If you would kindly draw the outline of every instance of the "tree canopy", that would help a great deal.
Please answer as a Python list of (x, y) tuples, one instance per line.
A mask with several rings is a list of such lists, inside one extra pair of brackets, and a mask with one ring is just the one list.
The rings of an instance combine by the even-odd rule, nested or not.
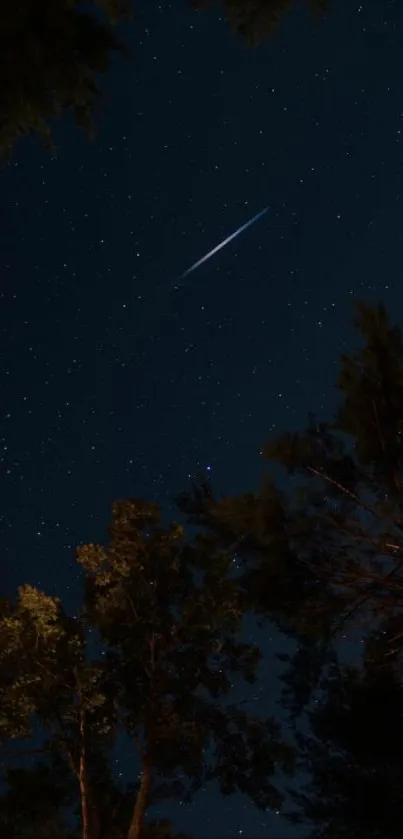
[[(222, 5), (222, 12), (233, 34), (241, 38), (248, 47), (257, 47), (266, 39), (275, 34), (279, 26), (286, 17), (296, 6), (295, 0), (224, 0)], [(307, 9), (315, 20), (322, 17), (327, 10), (330, 4), (329, 0), (307, 0)], [(193, 9), (200, 11), (212, 7), (221, 8), (214, 0), (188, 0)]]
[[(28, 753), (20, 743), (31, 741), (36, 731), (42, 733), (41, 760), (31, 771), (7, 769), (6, 778), (9, 788), (3, 801), (3, 817), (7, 826), (15, 821), (15, 836), (28, 836), (38, 823), (37, 837), (62, 830), (69, 804), (76, 808), (78, 834), (85, 839), (98, 839), (114, 830), (125, 839), (145, 837), (145, 816), (151, 804), (177, 797), (189, 802), (200, 788), (215, 779), (225, 796), (240, 790), (262, 809), (281, 805), (281, 795), (272, 781), (276, 766), (292, 769), (293, 749), (283, 741), (275, 719), (249, 715), (232, 698), (234, 678), (253, 683), (260, 659), (259, 647), (239, 640), (245, 610), (236, 582), (231, 579), (232, 558), (223, 552), (207, 553), (189, 543), (178, 525), (163, 529), (156, 506), (132, 499), (114, 504), (109, 545), (88, 545), (78, 548), (78, 560), (85, 574), (84, 608), (81, 617), (66, 616), (60, 600), (29, 586), (21, 587), (16, 603), (5, 602), (0, 627), (0, 730), (3, 753), (15, 759)], [(140, 770), (140, 780), (120, 789), (111, 770), (111, 752), (119, 730), (125, 732)], [(87, 640), (88, 629), (98, 634), (99, 655), (90, 655)], [(44, 815), (42, 806), (51, 789), (53, 805)], [(24, 797), (26, 810), (18, 806), (16, 787)], [(40, 783), (43, 794), (37, 798), (34, 790)], [(34, 813), (25, 829), (26, 811)], [(59, 768), (56, 775), (51, 771), (54, 760)], [(22, 827), (14, 819), (16, 806)]]
[[(390, 322), (384, 305), (356, 304), (354, 324), (362, 343), (354, 353), (342, 356), (338, 381), (340, 400), (334, 419), (320, 422), (311, 414), (306, 431), (282, 434), (263, 448), (270, 465), (257, 492), (219, 498), (210, 484), (202, 481), (177, 499), (184, 522), (163, 526), (158, 506), (135, 498), (114, 503), (107, 544), (79, 546), (76, 557), (85, 579), (81, 614), (68, 616), (61, 601), (25, 584), (15, 599), (0, 602), (0, 753), (6, 790), (0, 798), (0, 838), (18, 839), (174, 839), (169, 822), (150, 822), (150, 807), (169, 799), (191, 801), (201, 787), (216, 781), (223, 796), (241, 792), (262, 809), (282, 806), (277, 771), (297, 773), (290, 791), (295, 809), (287, 817), (311, 826), (310, 839), (398, 839), (403, 805), (401, 764), (403, 695), (402, 674), (402, 486), (403, 344), (400, 330)], [(244, 617), (253, 614), (263, 624), (269, 620), (294, 642), (294, 653), (277, 655), (285, 664), (280, 705), (291, 717), (285, 733), (279, 718), (248, 714), (234, 698), (234, 683), (257, 681), (263, 650), (243, 637)], [(123, 730), (140, 771), (121, 784), (112, 767), (112, 749)], [(355, 661), (346, 664), (341, 641), (350, 632), (355, 633)], [(285, 470), (282, 485), (271, 466)], [(302, 789), (300, 769), (309, 779)]]
[(76, 123), (92, 136), (95, 129), (94, 111), (100, 96), (98, 77), (109, 69), (111, 55), (116, 52), (129, 56), (128, 48), (113, 29), (117, 21), (129, 15), (131, 5), (130, 0), (91, 0), (86, 10), (75, 0), (21, 0), (17, 3), (5, 0), (0, 6), (0, 156), (9, 158), (18, 139), (33, 133), (37, 134), (51, 150), (55, 151), (51, 133), (51, 122), (65, 112), (72, 112)]
[(400, 675), (388, 657), (383, 633), (373, 633), (366, 641), (362, 668), (335, 664), (321, 683), (320, 697), (309, 714), (310, 732), (298, 736), (298, 769), (311, 776), (305, 788), (291, 791), (296, 808), (289, 816), (291, 822), (311, 826), (310, 839), (398, 839), (401, 835), (401, 823), (403, 811), (403, 767), (401, 758), (403, 743), (403, 688)]
[(265, 474), (259, 491), (235, 498), (215, 498), (211, 487), (203, 483), (178, 498), (178, 502), (189, 522), (204, 527), (202, 539), (211, 545), (236, 551), (243, 563), (242, 586), (250, 606), (259, 614), (274, 621), (288, 636), (298, 638), (299, 645), (289, 679), (293, 712), (304, 706), (328, 656), (332, 654), (341, 634), (352, 627), (368, 628), (387, 618), (391, 656), (400, 657), (403, 638), (401, 606), (403, 597), (402, 485), (403, 479), (402, 419), (403, 413), (403, 344), (400, 329), (390, 324), (384, 305), (371, 306), (359, 301), (353, 323), (365, 343), (357, 353), (342, 356), (338, 385), (341, 399), (335, 419), (325, 422), (310, 414), (307, 430), (301, 433), (286, 432), (263, 447), (263, 454), (270, 464), (283, 469), (288, 479), (288, 490), (281, 489), (271, 470)]
[[(131, 54), (127, 40), (117, 34), (116, 25), (134, 17), (134, 2), (130, 0), (92, 0), (84, 5), (77, 0), (21, 0), (17, 3), (7, 0), (3, 0), (0, 10), (0, 158), (9, 159), (19, 139), (33, 134), (38, 136), (55, 155), (56, 149), (52, 134), (52, 123), (65, 113), (72, 114), (76, 125), (84, 129), (88, 137), (94, 137), (96, 130), (96, 116), (101, 100), (101, 77), (108, 72), (112, 56), (116, 53), (130, 60)], [(243, 39), (246, 45), (255, 46), (275, 31), (279, 22), (293, 5), (292, 0), (225, 0), (224, 14), (232, 32)], [(196, 11), (214, 4), (214, 0), (188, 0)], [(327, 0), (310, 0), (311, 9), (323, 12)]]

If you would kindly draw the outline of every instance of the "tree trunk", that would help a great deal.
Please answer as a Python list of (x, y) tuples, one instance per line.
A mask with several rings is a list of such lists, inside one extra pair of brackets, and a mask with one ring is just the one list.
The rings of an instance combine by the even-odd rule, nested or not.
[(85, 712), (81, 709), (80, 716), (80, 734), (81, 746), (79, 763), (78, 778), (80, 793), (82, 821), (82, 839), (98, 839), (100, 832), (99, 820), (92, 803), (91, 795), (89, 786), (85, 734), (85, 723), (84, 718)]
[(151, 788), (152, 776), (152, 765), (150, 756), (146, 755), (143, 761), (142, 772), (140, 786), (136, 799), (133, 811), (132, 819), (127, 834), (127, 839), (141, 839), (142, 831)]
[(90, 822), (90, 808), (88, 794), (88, 787), (85, 769), (85, 755), (82, 753), (80, 757), (79, 772), (79, 782), (81, 803), (82, 823), (82, 839), (92, 839), (90, 829), (91, 831)]

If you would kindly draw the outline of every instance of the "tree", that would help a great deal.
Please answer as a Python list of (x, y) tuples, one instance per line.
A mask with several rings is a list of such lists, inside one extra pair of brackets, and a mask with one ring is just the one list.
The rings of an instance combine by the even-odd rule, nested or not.
[(118, 689), (122, 723), (141, 761), (141, 783), (133, 808), (126, 839), (140, 839), (148, 807), (152, 802), (177, 796), (189, 801), (202, 785), (216, 778), (224, 795), (240, 790), (262, 808), (278, 804), (281, 797), (270, 780), (277, 764), (291, 770), (293, 750), (282, 741), (275, 721), (251, 716), (230, 702), (232, 679), (237, 676), (253, 683), (261, 653), (257, 647), (240, 641), (244, 610), (236, 581), (231, 579), (232, 557), (225, 552), (209, 552), (185, 539), (182, 529), (175, 524), (165, 530), (160, 525), (158, 507), (134, 499), (114, 504), (109, 546), (86, 546), (78, 550), (78, 559), (86, 573), (85, 607), (87, 619), (97, 629), (110, 654), (110, 663)]
[[(61, 806), (64, 793), (66, 806), (72, 799), (73, 781), (79, 803), (83, 839), (99, 839), (98, 783), (104, 780), (108, 752), (113, 742), (115, 723), (112, 688), (103, 662), (88, 658), (83, 627), (64, 613), (59, 599), (50, 597), (30, 586), (22, 586), (17, 603), (4, 605), (0, 628), (0, 733), (2, 748), (0, 755), (14, 761), (18, 755), (43, 754), (45, 762), (35, 766), (32, 774), (9, 769), (6, 776), (9, 786), (2, 813), (13, 812), (15, 779), (21, 779), (29, 800), (40, 779), (43, 785), (52, 783), (54, 776), (50, 769), (57, 763), (59, 776), (63, 776), (63, 785), (54, 784), (52, 801)], [(42, 734), (41, 747), (17, 749), (16, 742), (29, 741)], [(24, 809), (21, 805), (19, 818), (24, 821)], [(14, 747), (7, 753), (9, 744)]]
[[(116, 53), (130, 59), (128, 45), (116, 35), (115, 24), (133, 17), (131, 0), (90, 0), (85, 10), (77, 0), (21, 0), (17, 3), (7, 0), (3, 0), (0, 12), (0, 158), (10, 159), (18, 139), (33, 134), (37, 135), (52, 153), (56, 152), (51, 130), (52, 122), (66, 113), (71, 113), (77, 125), (85, 130), (89, 138), (94, 138), (96, 130), (96, 110), (101, 98), (98, 78), (107, 73), (112, 55)], [(293, 6), (293, 0), (225, 0), (224, 13), (233, 33), (241, 37), (247, 46), (255, 46), (275, 32), (279, 23)], [(327, 0), (308, 0), (312, 13), (321, 15), (327, 9)], [(200, 10), (213, 4), (214, 0), (188, 0), (195, 10)]]
[[(82, 545), (76, 554), (85, 578), (84, 608), (79, 620), (66, 615), (58, 598), (49, 597), (30, 586), (21, 587), (17, 603), (3, 601), (0, 622), (0, 758), (13, 761), (32, 752), (42, 758), (31, 770), (6, 770), (8, 789), (2, 802), (5, 825), (12, 823), (16, 810), (16, 783), (26, 798), (15, 821), (18, 839), (32, 839), (32, 825), (38, 825), (38, 839), (48, 839), (46, 831), (62, 832), (63, 839), (173, 839), (168, 822), (145, 822), (150, 805), (171, 797), (189, 801), (201, 786), (216, 779), (224, 795), (240, 790), (261, 808), (279, 806), (282, 798), (271, 779), (278, 766), (291, 773), (294, 750), (283, 741), (276, 721), (246, 714), (241, 705), (231, 702), (232, 679), (255, 681), (260, 649), (240, 639), (244, 614), (243, 599), (232, 573), (232, 557), (223, 551), (207, 552), (185, 537), (179, 526), (162, 527), (157, 506), (136, 500), (115, 503), (108, 545)], [(119, 788), (111, 766), (111, 749), (118, 729), (125, 731), (141, 768), (140, 781)], [(63, 826), (67, 807), (77, 809), (76, 827), (69, 834)], [(89, 631), (96, 640), (97, 655), (90, 651), (86, 639)], [(31, 748), (32, 736), (42, 734), (43, 745)], [(32, 811), (33, 789), (42, 783), (42, 795), (37, 797)], [(51, 795), (54, 808), (44, 809), (47, 794)], [(52, 791), (55, 764), (59, 767), (56, 788)]]
[(7, 791), (0, 797), (0, 839), (66, 839), (69, 834), (68, 819), (63, 817), (72, 805), (74, 800), (70, 783), (66, 776), (65, 765), (55, 758), (51, 762), (37, 761), (35, 767), (30, 769), (19, 767), (7, 766), (3, 780)]
[(334, 421), (319, 423), (312, 414), (305, 433), (285, 433), (265, 446), (264, 453), (271, 466), (281, 467), (286, 472), (287, 484), (282, 490), (273, 475), (264, 476), (260, 491), (236, 498), (216, 499), (209, 485), (198, 486), (179, 498), (179, 505), (191, 524), (203, 527), (199, 538), (207, 544), (236, 552), (243, 564), (240, 582), (248, 602), (259, 614), (274, 621), (287, 634), (298, 639), (298, 648), (291, 661), (292, 667), (285, 679), (292, 715), (304, 706), (324, 666), (331, 661), (334, 648), (341, 634), (353, 626), (374, 627), (374, 622), (388, 619), (389, 656), (401, 657), (403, 634), (403, 506), (401, 488), (403, 484), (403, 344), (400, 330), (390, 324), (384, 307), (357, 303), (354, 323), (365, 344), (355, 354), (342, 356), (338, 386), (342, 398)]
[[(223, 13), (233, 33), (242, 38), (248, 47), (257, 47), (262, 41), (276, 33), (278, 27), (293, 8), (294, 4), (293, 0), (225, 0), (223, 6)], [(308, 0), (308, 7), (314, 18), (322, 17), (329, 7), (328, 0)], [(214, 0), (190, 0), (190, 4), (194, 9), (199, 11), (215, 5)]]
[[(51, 134), (50, 122), (67, 111), (72, 113), (77, 124), (93, 136), (95, 128), (94, 109), (100, 94), (97, 77), (106, 72), (113, 52), (129, 55), (127, 48), (113, 30), (113, 24), (129, 15), (130, 0), (91, 0), (90, 11), (84, 11), (76, 0), (21, 0), (17, 3), (3, 0), (0, 11), (0, 156), (9, 158), (18, 139), (33, 133), (37, 133), (50, 149), (55, 152)], [(107, 16), (106, 23), (102, 14)]]
[(385, 658), (386, 651), (383, 632), (370, 636), (367, 642), (362, 667), (350, 667), (335, 665), (321, 684), (321, 691), (314, 707), (309, 713), (311, 734), (298, 734), (299, 756), (298, 765), (302, 772), (312, 777), (302, 791), (294, 789), (291, 793), (297, 808), (288, 816), (291, 822), (313, 825), (308, 839), (399, 839), (402, 833), (403, 801), (403, 767), (401, 758), (403, 746), (403, 684), (395, 665)]

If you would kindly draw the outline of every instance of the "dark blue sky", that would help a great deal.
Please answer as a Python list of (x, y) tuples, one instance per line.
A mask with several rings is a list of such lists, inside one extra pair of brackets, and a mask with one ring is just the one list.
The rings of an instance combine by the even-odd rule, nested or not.
[[(96, 142), (90, 146), (66, 120), (57, 130), (58, 160), (50, 159), (34, 140), (20, 143), (13, 163), (1, 172), (2, 345), (5, 355), (2, 383), (1, 553), (9, 593), (26, 580), (62, 596), (69, 610), (77, 606), (80, 590), (73, 549), (78, 542), (104, 540), (113, 499), (135, 495), (159, 501), (168, 512), (171, 497), (186, 486), (189, 477), (209, 468), (218, 490), (233, 493), (255, 487), (262, 466), (258, 446), (273, 432), (304, 424), (309, 409), (328, 415), (335, 405), (334, 384), (340, 352), (353, 348), (354, 334), (349, 321), (354, 296), (383, 300), (402, 326), (403, 90), (403, 11), (397, 2), (336, 2), (327, 22), (314, 25), (303, 10), (291, 13), (275, 38), (249, 52), (214, 11), (195, 14), (182, 3), (149, 8), (143, 0), (137, 22), (124, 31), (133, 49), (134, 63), (116, 62), (104, 86), (106, 96)], [(297, 835), (275, 814), (260, 814), (241, 798), (221, 799), (206, 791), (190, 809), (174, 807), (175, 824), (199, 837), (253, 836), (280, 839)], [(268, 214), (187, 278), (179, 292), (173, 287), (178, 275), (268, 204)], [(278, 665), (272, 662), (276, 635), (265, 634), (264, 683), (271, 698), (262, 710), (273, 709)]]

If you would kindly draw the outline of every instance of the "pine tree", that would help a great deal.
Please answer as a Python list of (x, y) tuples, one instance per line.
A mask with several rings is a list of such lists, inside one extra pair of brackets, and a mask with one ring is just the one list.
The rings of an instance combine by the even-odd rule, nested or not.
[(403, 746), (403, 687), (400, 673), (387, 655), (388, 651), (383, 628), (380, 632), (371, 634), (367, 640), (362, 666), (348, 666), (336, 664), (322, 681), (313, 709), (309, 712), (310, 734), (300, 733), (298, 738), (299, 752), (298, 767), (303, 774), (312, 776), (304, 788), (292, 789), (292, 797), (297, 807), (289, 816), (290, 822), (312, 826), (308, 839), (399, 839), (402, 833), (403, 801), (403, 766), (401, 758)]
[[(300, 433), (285, 433), (263, 448), (272, 472), (264, 476), (260, 491), (236, 498), (215, 498), (211, 487), (205, 484), (180, 497), (178, 503), (190, 522), (203, 528), (200, 537), (207, 544), (236, 552), (244, 565), (240, 581), (248, 602), (260, 615), (276, 622), (280, 629), (298, 640), (298, 648), (285, 679), (291, 712), (295, 714), (304, 706), (324, 667), (332, 661), (334, 647), (341, 635), (354, 625), (364, 631), (376, 621), (388, 619), (389, 654), (399, 658), (403, 647), (403, 617), (401, 610), (403, 599), (403, 500), (401, 490), (403, 479), (403, 344), (400, 330), (389, 323), (385, 307), (357, 303), (354, 324), (364, 343), (357, 352), (342, 357), (338, 386), (341, 398), (337, 413), (333, 421), (323, 422), (310, 415), (307, 431)], [(273, 465), (286, 473), (281, 489), (277, 475), (273, 477)]]

